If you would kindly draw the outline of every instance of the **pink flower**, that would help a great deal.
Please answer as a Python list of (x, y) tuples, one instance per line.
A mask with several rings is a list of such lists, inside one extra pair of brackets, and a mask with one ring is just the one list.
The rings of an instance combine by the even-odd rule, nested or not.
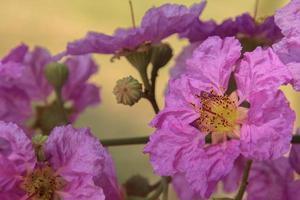
[[(93, 180), (97, 177), (102, 176), (107, 177), (108, 185), (117, 185), (115, 177), (113, 174), (113, 167), (108, 154), (97, 139), (93, 137), (88, 129), (75, 129), (70, 126), (58, 127), (54, 129), (43, 147), (46, 161), (37, 161), (33, 147), (30, 141), (19, 127), (11, 123), (0, 122), (1, 129), (0, 134), (0, 198), (5, 200), (12, 199), (20, 200), (31, 199), (41, 199), (50, 200), (58, 198), (62, 198), (66, 200), (88, 199), (92, 200), (99, 199), (106, 199), (117, 200), (121, 198), (116, 193), (115, 198), (105, 197), (108, 188), (103, 188)], [(112, 173), (107, 173), (109, 166)]]
[(300, 0), (293, 0), (283, 8), (277, 11), (275, 15), (275, 21), (281, 30), (284, 35), (283, 39), (277, 43), (273, 45), (275, 51), (283, 62), (287, 65), (292, 74), (293, 78), (291, 82), (295, 90), (299, 91), (300, 89), (300, 31)]
[[(150, 154), (150, 159), (155, 172), (160, 175), (171, 176), (179, 173), (183, 174), (195, 193), (203, 197), (209, 197), (213, 191), (217, 182), (226, 176), (232, 169), (235, 161), (241, 154), (248, 159), (259, 160), (277, 159), (289, 150), (295, 116), (294, 112), (290, 109), (289, 104), (282, 92), (278, 90), (279, 86), (288, 82), (291, 78), (289, 71), (272, 50), (258, 48), (252, 52), (246, 53), (240, 61), (240, 43), (235, 38), (228, 38), (210, 37), (194, 50), (193, 55), (187, 62), (186, 70), (181, 76), (170, 80), (166, 97), (166, 107), (152, 120), (152, 125), (156, 128), (156, 132), (151, 136), (150, 141), (145, 148), (145, 152)], [(236, 80), (235, 88), (229, 88), (229, 79)], [(211, 136), (212, 144), (205, 143)]]
[[(0, 120), (15, 122), (19, 124), (23, 124), (27, 120), (33, 115), (32, 108), (32, 102), (47, 102), (53, 91), (53, 87), (48, 82), (45, 76), (45, 69), (48, 64), (57, 60), (57, 57), (52, 56), (46, 49), (39, 47), (34, 48), (32, 51), (28, 51), (28, 47), (26, 45), (22, 44), (13, 49), (0, 63)], [(62, 94), (64, 102), (67, 102), (70, 107), (68, 107), (72, 112), (69, 118), (70, 121), (74, 121), (78, 114), (82, 112), (89, 106), (97, 105), (101, 101), (100, 96), (100, 88), (94, 84), (88, 82), (90, 77), (97, 72), (98, 66), (89, 54), (84, 56), (76, 56), (68, 57), (64, 62), (67, 66), (69, 70), (69, 76), (63, 88)]]

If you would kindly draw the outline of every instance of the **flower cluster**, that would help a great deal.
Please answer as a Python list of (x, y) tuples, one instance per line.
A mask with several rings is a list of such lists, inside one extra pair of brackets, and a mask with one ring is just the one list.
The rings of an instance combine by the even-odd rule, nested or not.
[[(199, 18), (205, 8), (207, 1), (202, 1), (190, 7), (174, 4), (169, 4), (151, 8), (144, 16), (140, 25), (129, 28), (118, 28), (112, 36), (103, 33), (89, 32), (84, 38), (68, 43), (65, 50), (56, 55), (51, 55), (47, 49), (38, 46), (31, 50), (24, 44), (20, 44), (0, 60), (0, 199), (7, 200), (91, 200), (158, 199), (161, 193), (167, 198), (168, 184), (171, 182), (180, 200), (207, 200), (218, 188), (218, 183), (222, 182), (224, 191), (229, 193), (238, 192), (234, 200), (242, 200), (246, 191), (248, 200), (294, 200), (299, 199), (300, 180), (296, 179), (300, 172), (300, 145), (290, 143), (300, 143), (300, 129), (293, 135), (296, 116), (287, 98), (280, 88), (284, 85), (291, 84), (296, 91), (300, 91), (300, 0), (292, 0), (283, 8), (278, 10), (275, 15), (259, 20), (255, 16), (245, 13), (233, 19), (228, 19), (219, 24), (212, 20), (205, 21)], [(142, 83), (130, 75), (119, 80), (113, 90), (118, 103), (131, 106), (137, 103), (143, 98), (149, 101), (157, 114), (150, 124), (155, 130), (151, 137), (100, 141), (86, 128), (73, 128), (73, 123), (86, 108), (100, 103), (100, 88), (89, 81), (90, 77), (97, 72), (98, 66), (92, 58), (90, 53), (111, 54), (115, 58), (125, 57), (139, 73)], [(146, 143), (143, 152), (150, 155), (150, 162), (156, 174), (163, 177), (158, 183), (151, 185), (147, 179), (139, 175), (131, 177), (121, 188), (118, 183), (113, 161), (106, 148), (102, 146), (131, 144)], [(167, 65), (173, 56), (172, 46), (163, 40), (176, 33), (180, 39), (188, 39), (190, 43), (177, 57), (175, 65), (171, 70), (171, 77), (167, 85), (164, 108), (160, 111), (155, 96), (156, 79), (160, 69)]]

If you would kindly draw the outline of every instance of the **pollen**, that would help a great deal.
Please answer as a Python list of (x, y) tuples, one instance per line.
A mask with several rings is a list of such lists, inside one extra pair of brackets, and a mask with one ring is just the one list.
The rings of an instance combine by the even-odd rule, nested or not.
[(27, 193), (28, 199), (35, 200), (51, 200), (55, 199), (55, 192), (61, 189), (65, 186), (65, 182), (61, 176), (55, 174), (55, 172), (49, 167), (47, 166), (43, 168), (36, 169), (27, 175), (21, 185), (21, 188)]
[(219, 95), (212, 91), (210, 93), (206, 92), (202, 92), (201, 95), (196, 96), (199, 97), (201, 106), (198, 110), (200, 116), (196, 121), (196, 125), (198, 129), (202, 132), (207, 133), (212, 133), (213, 143), (217, 140), (215, 136), (217, 135), (217, 138), (231, 137), (232, 138), (239, 138), (239, 131), (241, 123), (245, 117), (247, 110), (246, 108), (242, 108), (238, 106), (238, 100), (237, 96), (235, 92), (229, 96), (225, 95)]

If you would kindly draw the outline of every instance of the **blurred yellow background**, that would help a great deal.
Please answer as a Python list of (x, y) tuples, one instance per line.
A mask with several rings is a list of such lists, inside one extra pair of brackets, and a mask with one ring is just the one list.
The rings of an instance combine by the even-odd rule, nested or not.
[[(0, 0), (1, 7), (0, 18), (0, 58), (13, 47), (22, 42), (29, 44), (32, 47), (36, 45), (47, 47), (53, 53), (57, 53), (65, 49), (67, 42), (83, 37), (88, 30), (91, 30), (108, 33), (112, 33), (116, 27), (126, 27), (131, 26), (131, 21), (128, 0)], [(132, 75), (138, 78), (138, 74), (128, 64), (124, 59), (110, 63), (110, 56), (94, 55), (101, 67), (99, 73), (92, 78), (102, 87), (102, 101), (101, 105), (95, 108), (88, 109), (82, 116), (76, 126), (90, 127), (99, 138), (112, 138), (149, 135), (152, 131), (148, 125), (154, 114), (149, 103), (143, 100), (133, 107), (128, 107), (116, 104), (112, 91), (116, 80), (125, 76)], [(117, 167), (119, 180), (123, 182), (133, 174), (139, 173), (154, 178), (147, 156), (142, 154), (143, 145), (139, 146), (115, 147), (110, 148)], [(229, 17), (233, 17), (244, 12), (248, 12), (253, 13), (255, 0), (208, 0), (207, 6), (201, 18), (208, 19), (212, 18), (218, 21)], [(132, 0), (135, 13), (136, 21), (139, 22), (146, 10), (153, 6), (158, 6), (164, 3), (179, 3), (189, 5), (200, 1), (192, 0)], [(278, 8), (286, 3), (286, 0), (261, 0), (258, 11), (258, 16), (266, 16), (271, 14)], [(157, 94), (160, 107), (163, 107), (163, 91), (168, 79), (169, 67), (175, 63), (171, 62), (167, 68), (162, 69), (159, 75), (158, 82)], [(299, 112), (299, 105), (296, 104), (300, 100), (300, 95), (295, 93), (289, 88), (285, 88), (294, 109)], [(181, 47), (187, 43), (187, 41), (178, 41), (174, 35), (169, 41), (174, 48), (175, 54), (179, 52)], [(297, 118), (297, 125), (299, 125), (300, 120)]]

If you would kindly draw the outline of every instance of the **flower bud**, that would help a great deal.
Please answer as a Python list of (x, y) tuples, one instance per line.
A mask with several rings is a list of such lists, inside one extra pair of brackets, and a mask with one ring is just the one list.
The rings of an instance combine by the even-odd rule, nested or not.
[(48, 138), (49, 137), (41, 134), (37, 134), (32, 137), (32, 141), (35, 151), (37, 158), (40, 161), (44, 161), (45, 159), (45, 155), (43, 149), (43, 145), (47, 140)]
[(65, 82), (67, 81), (69, 72), (67, 66), (64, 64), (54, 62), (47, 65), (45, 71), (45, 75), (48, 81), (55, 89), (62, 88)]
[(154, 68), (158, 69), (164, 66), (169, 62), (173, 55), (173, 52), (171, 48), (168, 44), (164, 43), (159, 43), (161, 44), (156, 44), (152, 46), (152, 55), (151, 62)]
[(124, 185), (126, 192), (127, 195), (130, 196), (143, 197), (147, 197), (147, 196), (151, 191), (151, 186), (149, 182), (149, 180), (144, 177), (140, 175), (135, 175), (128, 179)]
[(131, 106), (138, 102), (142, 96), (142, 84), (140, 83), (135, 79), (131, 76), (120, 79), (120, 80), (117, 81), (116, 85), (114, 88), (113, 92), (115, 95), (118, 103), (120, 104), (129, 105)]
[(142, 72), (147, 71), (147, 67), (151, 61), (152, 49), (150, 44), (144, 44), (137, 48), (136, 50), (127, 52), (125, 54), (126, 59), (130, 62), (130, 64), (134, 66), (139, 72)]

